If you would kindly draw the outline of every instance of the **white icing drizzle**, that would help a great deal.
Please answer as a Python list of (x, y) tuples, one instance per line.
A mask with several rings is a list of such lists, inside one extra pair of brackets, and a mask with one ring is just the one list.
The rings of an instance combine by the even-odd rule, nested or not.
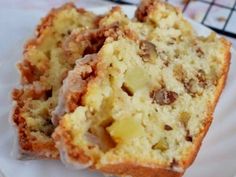
[(69, 168), (80, 170), (88, 168), (92, 165), (92, 161), (89, 161), (89, 162), (85, 164), (79, 163), (77, 160), (76, 162), (71, 159), (68, 155), (64, 147), (65, 147), (64, 143), (62, 142), (56, 142), (56, 147), (58, 148), (60, 155), (61, 160), (64, 165)]
[(9, 114), (9, 119), (8, 119), (11, 126), (10, 127), (12, 131), (14, 136), (13, 138), (14, 138), (12, 147), (11, 156), (16, 159), (21, 159), (21, 155), (22, 155), (20, 152), (18, 132), (18, 128), (13, 121), (13, 117), (15, 110), (17, 106), (17, 102), (15, 101), (13, 101), (12, 104), (12, 109)]
[(70, 100), (67, 100), (68, 95), (71, 93), (77, 93), (82, 91), (86, 84), (86, 81), (81, 78), (81, 74), (88, 72), (91, 72), (92, 70), (91, 66), (88, 63), (92, 62), (97, 59), (96, 58), (97, 55), (95, 54), (89, 54), (91, 55), (87, 55), (83, 58), (76, 61), (76, 65), (74, 69), (68, 72), (68, 76), (66, 78), (63, 82), (63, 84), (60, 90), (58, 99), (58, 103), (55, 109), (52, 113), (52, 121), (54, 125), (58, 125), (60, 119), (64, 114), (69, 112), (68, 103), (69, 105)]

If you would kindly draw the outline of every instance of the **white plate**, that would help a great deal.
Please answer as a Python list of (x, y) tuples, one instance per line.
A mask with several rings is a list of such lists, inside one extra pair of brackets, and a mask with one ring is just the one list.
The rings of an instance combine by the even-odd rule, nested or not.
[[(0, 13), (0, 69), (0, 168), (6, 177), (67, 177), (101, 177), (103, 175), (86, 170), (82, 171), (75, 171), (70, 169), (66, 169), (59, 161), (47, 160), (41, 160), (19, 161), (10, 155), (13, 141), (13, 133), (8, 122), (8, 117), (11, 106), (10, 92), (13, 87), (16, 86), (19, 78), (14, 64), (21, 59), (23, 46), (26, 40), (31, 37), (35, 27), (39, 20), (47, 12), (37, 11), (33, 11), (1, 10)], [(236, 174), (236, 94), (236, 56), (234, 52), (232, 55), (232, 62), (227, 84), (221, 97), (216, 109), (214, 121), (205, 139), (202, 147), (195, 162), (187, 172), (184, 177), (234, 177)], [(210, 30), (200, 24), (190, 21), (199, 34), (204, 35), (209, 34)], [(131, 17), (135, 9), (134, 7), (124, 6), (124, 11)], [(108, 8), (97, 8), (92, 10), (97, 13), (104, 13)]]

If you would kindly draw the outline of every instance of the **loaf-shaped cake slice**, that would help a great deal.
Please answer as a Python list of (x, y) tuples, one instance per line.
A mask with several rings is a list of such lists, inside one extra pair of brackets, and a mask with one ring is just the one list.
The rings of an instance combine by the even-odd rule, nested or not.
[[(72, 4), (67, 4), (57, 9), (53, 9), (41, 22), (37, 29), (35, 37), (25, 45), (23, 60), (18, 65), (21, 77), (21, 88), (13, 90), (12, 96), (15, 103), (15, 105), (12, 116), (12, 119), (16, 128), (20, 153), (24, 154), (33, 155), (44, 157), (57, 158), (59, 154), (51, 138), (54, 127), (51, 121), (51, 113), (57, 104), (58, 92), (63, 80), (67, 73), (67, 71), (73, 68), (75, 62), (75, 58), (70, 57), (70, 60), (65, 53), (62, 44), (67, 36), (75, 29), (78, 31), (84, 31), (90, 29), (96, 28), (98, 17), (92, 13), (88, 12), (83, 9), (78, 9)], [(80, 51), (76, 51), (79, 57), (83, 56), (86, 49), (86, 45), (80, 45)]]
[(147, 176), (152, 177), (180, 177), (191, 164), (195, 158), (205, 135), (211, 123), (215, 106), (225, 84), (230, 62), (230, 43), (224, 39), (218, 37), (213, 33), (207, 37), (198, 37), (187, 22), (183, 18), (180, 12), (171, 6), (159, 1), (149, 1), (148, 5), (144, 0), (136, 14), (138, 21), (147, 23), (152, 27), (146, 36), (134, 38), (118, 29), (117, 38), (108, 38), (97, 54), (87, 56), (78, 60), (76, 65), (65, 80), (60, 95), (64, 103), (62, 105), (72, 109), (67, 110), (65, 115), (61, 117), (60, 122), (53, 135), (57, 147), (60, 151), (62, 160), (78, 168), (90, 167), (112, 175), (139, 177)]

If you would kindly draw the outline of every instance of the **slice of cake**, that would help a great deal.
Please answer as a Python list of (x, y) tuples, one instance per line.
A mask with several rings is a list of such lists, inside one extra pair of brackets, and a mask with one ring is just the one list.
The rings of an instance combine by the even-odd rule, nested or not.
[(53, 135), (57, 147), (60, 151), (62, 160), (79, 168), (89, 167), (97, 169), (105, 173), (123, 176), (141, 177), (145, 176), (152, 177), (180, 177), (191, 164), (195, 158), (204, 137), (211, 123), (214, 109), (226, 81), (230, 60), (230, 43), (224, 39), (212, 34), (207, 37), (197, 37), (191, 27), (183, 18), (181, 13), (170, 5), (156, 1), (143, 1), (136, 14), (138, 21), (147, 23), (151, 28), (147, 34), (141, 37), (133, 38), (123, 32), (123, 28), (117, 32), (117, 38), (107, 38), (104, 44), (97, 54), (87, 56), (77, 61), (75, 68), (69, 73), (60, 92), (62, 108), (67, 108), (62, 114), (60, 122)]
[[(20, 71), (22, 87), (13, 91), (13, 100), (15, 100), (15, 107), (13, 111), (13, 120), (17, 130), (19, 149), (21, 153), (54, 158), (58, 158), (58, 152), (51, 138), (54, 127), (51, 121), (51, 113), (57, 104), (58, 92), (63, 80), (66, 75), (68, 70), (72, 69), (74, 65), (75, 59), (71, 56), (69, 60), (63, 49), (62, 44), (65, 38), (70, 35), (71, 31), (75, 29), (82, 32), (91, 29), (96, 28), (98, 17), (92, 13), (88, 12), (83, 9), (78, 9), (72, 4), (67, 4), (57, 9), (53, 9), (42, 21), (38, 27), (36, 36), (25, 45), (23, 60), (19, 63), (18, 67)], [(86, 50), (86, 46), (80, 46), (80, 51), (77, 51), (77, 55), (80, 57), (84, 55), (84, 50)]]

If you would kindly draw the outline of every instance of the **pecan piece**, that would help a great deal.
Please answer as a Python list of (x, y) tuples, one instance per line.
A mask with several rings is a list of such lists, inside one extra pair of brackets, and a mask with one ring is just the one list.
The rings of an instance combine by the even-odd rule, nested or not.
[(204, 54), (203, 50), (199, 47), (196, 49), (196, 52), (198, 57), (202, 57)]
[(160, 105), (169, 105), (176, 101), (176, 100), (178, 96), (179, 95), (175, 92), (166, 90), (167, 89), (162, 89), (154, 91), (153, 91), (151, 95), (152, 99), (153, 97), (153, 102), (154, 102)]
[(193, 138), (190, 134), (190, 132), (191, 131), (187, 130), (185, 139), (187, 140), (185, 141), (193, 142)]
[(196, 91), (198, 91), (197, 88), (197, 81), (193, 79), (188, 80), (190, 81), (184, 82), (184, 86), (187, 92), (188, 93), (192, 96), (195, 97), (198, 92)]
[(157, 57), (157, 53), (156, 46), (152, 43), (148, 41), (144, 40), (140, 42), (140, 49), (141, 49), (139, 53), (140, 57), (142, 57), (142, 60), (145, 62), (154, 63)]
[(203, 70), (199, 70), (197, 76), (197, 77), (199, 84), (200, 87), (205, 88), (207, 85), (206, 79), (206, 75), (204, 71)]
[(173, 72), (174, 76), (176, 79), (177, 80), (180, 82), (184, 82), (184, 79), (187, 77), (184, 70), (183, 66), (180, 64), (178, 64), (174, 66)]

